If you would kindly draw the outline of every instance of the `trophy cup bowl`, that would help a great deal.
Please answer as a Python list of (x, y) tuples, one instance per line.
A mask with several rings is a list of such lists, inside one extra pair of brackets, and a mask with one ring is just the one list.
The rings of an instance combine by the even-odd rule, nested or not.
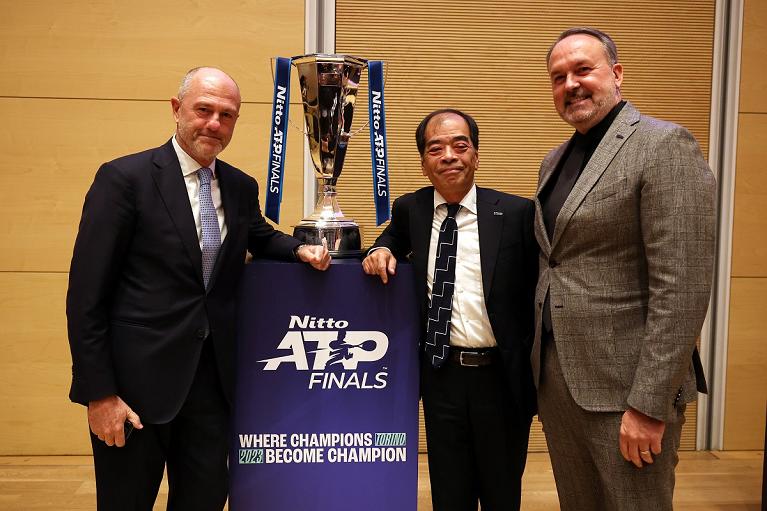
[(332, 257), (341, 258), (361, 257), (363, 252), (359, 225), (353, 220), (344, 216), (337, 199), (337, 184), (340, 177), (349, 140), (353, 114), (362, 70), (367, 66), (367, 60), (347, 55), (313, 54), (293, 58), (292, 63), (297, 67), (310, 154), (318, 182), (316, 208), (294, 228), (294, 236), (306, 244), (319, 245), (325, 240)]

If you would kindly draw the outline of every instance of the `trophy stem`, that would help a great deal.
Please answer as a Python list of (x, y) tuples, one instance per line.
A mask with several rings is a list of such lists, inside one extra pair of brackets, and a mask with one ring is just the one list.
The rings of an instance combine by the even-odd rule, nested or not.
[(345, 217), (338, 204), (335, 179), (318, 178), (318, 185), (317, 204), (312, 214), (305, 218), (295, 227), (293, 235), (305, 244), (322, 244), (322, 239), (326, 241), (331, 256), (337, 258), (357, 258), (363, 255), (359, 225), (351, 219)]
[(338, 202), (335, 182), (321, 178), (318, 178), (317, 200), (314, 212), (308, 218), (319, 221), (333, 221), (346, 220)]

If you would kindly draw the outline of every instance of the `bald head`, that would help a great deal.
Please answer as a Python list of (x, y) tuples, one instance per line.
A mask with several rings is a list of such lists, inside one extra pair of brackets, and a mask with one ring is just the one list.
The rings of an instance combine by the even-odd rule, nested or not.
[(182, 99), (188, 92), (194, 79), (201, 80), (211, 80), (218, 79), (224, 81), (229, 81), (234, 86), (239, 96), (239, 87), (233, 78), (219, 68), (207, 66), (202, 66), (200, 67), (192, 68), (185, 74), (179, 87), (177, 98)]
[(202, 166), (207, 167), (228, 144), (231, 139), (239, 112), (241, 101), (239, 88), (234, 80), (220, 69), (212, 67), (199, 67), (189, 71), (182, 81), (177, 97), (170, 98), (177, 126), (176, 139), (183, 150)]

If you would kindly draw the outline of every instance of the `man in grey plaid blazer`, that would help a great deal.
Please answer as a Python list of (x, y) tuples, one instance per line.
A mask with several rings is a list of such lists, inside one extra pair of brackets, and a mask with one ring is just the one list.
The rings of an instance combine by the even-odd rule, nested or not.
[(696, 343), (707, 310), (712, 274), (715, 232), (715, 180), (693, 136), (681, 126), (642, 115), (631, 103), (621, 99), (623, 72), (613, 40), (605, 33), (586, 27), (564, 31), (550, 49), (547, 62), (554, 102), (561, 117), (577, 130), (571, 139), (550, 152), (542, 161), (536, 198), (535, 234), (540, 247), (539, 278), (536, 294), (536, 333), (531, 359), (538, 392), (539, 414), (547, 439), (562, 510), (672, 510), (674, 474), (686, 402), (696, 400), (696, 391), (707, 391)]

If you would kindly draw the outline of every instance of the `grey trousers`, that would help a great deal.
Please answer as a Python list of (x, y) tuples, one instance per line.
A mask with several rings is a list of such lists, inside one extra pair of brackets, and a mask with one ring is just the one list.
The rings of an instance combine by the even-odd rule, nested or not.
[(678, 420), (666, 424), (661, 454), (655, 457), (653, 464), (638, 468), (622, 457), (619, 445), (619, 433), (623, 412), (589, 412), (580, 407), (572, 398), (561, 371), (554, 340), (549, 340), (542, 349), (543, 364), (538, 393), (539, 417), (542, 422), (551, 460), (562, 511), (618, 511), (641, 510), (664, 511), (671, 510), (679, 445), (685, 405), (677, 406)]

